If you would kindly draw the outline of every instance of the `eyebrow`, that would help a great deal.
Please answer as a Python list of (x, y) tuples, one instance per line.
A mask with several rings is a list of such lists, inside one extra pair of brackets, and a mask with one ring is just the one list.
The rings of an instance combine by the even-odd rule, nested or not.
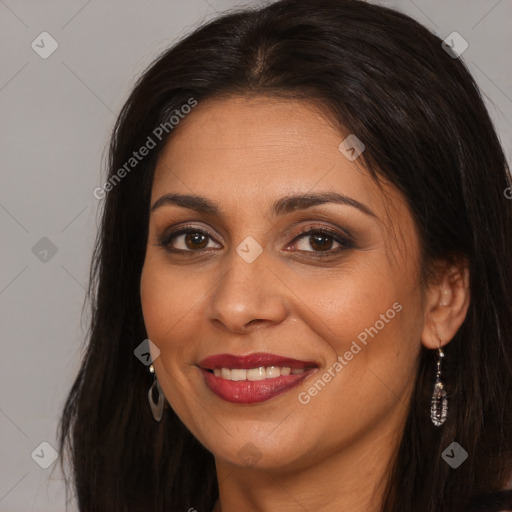
[[(305, 209), (322, 204), (331, 203), (351, 206), (370, 216), (377, 218), (374, 212), (365, 205), (354, 199), (348, 196), (332, 192), (324, 192), (326, 193), (304, 194), (286, 196), (275, 201), (270, 208), (270, 213), (274, 216), (279, 216), (300, 209)], [(221, 216), (221, 209), (219, 204), (202, 196), (171, 193), (163, 195), (151, 206), (151, 212), (166, 205), (174, 205), (193, 210), (201, 213)]]

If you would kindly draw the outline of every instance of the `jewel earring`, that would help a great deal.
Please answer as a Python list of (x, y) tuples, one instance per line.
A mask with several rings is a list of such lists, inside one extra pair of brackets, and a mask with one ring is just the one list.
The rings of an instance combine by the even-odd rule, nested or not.
[(436, 331), (436, 335), (439, 341), (438, 353), (438, 357), (436, 365), (436, 374), (433, 392), (431, 400), (431, 420), (435, 426), (441, 426), (445, 421), (447, 417), (448, 405), (447, 394), (443, 383), (441, 380), (441, 361), (444, 356), (444, 353), (441, 347), (441, 341)]
[[(152, 363), (149, 368), (150, 373), (154, 373), (154, 380), (151, 386), (148, 391), (148, 397), (149, 403), (153, 417), (155, 421), (160, 422), (162, 418), (164, 409), (167, 406), (165, 396), (161, 387), (156, 377), (155, 369)], [(157, 398), (155, 402), (154, 398), (154, 394), (156, 388), (157, 394)]]

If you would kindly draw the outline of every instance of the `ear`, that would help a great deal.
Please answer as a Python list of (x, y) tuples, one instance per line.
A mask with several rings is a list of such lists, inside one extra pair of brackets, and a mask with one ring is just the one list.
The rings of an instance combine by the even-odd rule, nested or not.
[(425, 319), (421, 337), (422, 343), (426, 348), (435, 349), (446, 344), (453, 338), (465, 319), (470, 301), (469, 274), (467, 259), (461, 259), (454, 263), (446, 263), (439, 266), (435, 282), (429, 286), (426, 294)]

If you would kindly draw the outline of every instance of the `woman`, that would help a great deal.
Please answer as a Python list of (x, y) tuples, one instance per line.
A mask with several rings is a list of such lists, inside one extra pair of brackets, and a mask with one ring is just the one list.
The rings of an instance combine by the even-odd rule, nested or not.
[(141, 77), (121, 112), (112, 138), (108, 180), (94, 194), (106, 201), (91, 274), (92, 320), (87, 353), (66, 404), (60, 426), (61, 450), (69, 449), (80, 511), (232, 511), (273, 510), (442, 512), (510, 509), (512, 453), (512, 243), (512, 205), (505, 195), (511, 184), (504, 155), (475, 83), (460, 59), (443, 47), (441, 40), (404, 14), (357, 0), (281, 0), (266, 7), (230, 13), (204, 25), (158, 58)]

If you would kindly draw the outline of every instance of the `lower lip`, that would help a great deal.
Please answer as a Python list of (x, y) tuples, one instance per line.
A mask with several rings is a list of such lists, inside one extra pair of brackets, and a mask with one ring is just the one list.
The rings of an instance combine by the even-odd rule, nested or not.
[(200, 369), (204, 376), (207, 385), (213, 393), (225, 400), (233, 403), (248, 404), (263, 402), (290, 390), (299, 384), (308, 376), (315, 372), (316, 368), (309, 369), (300, 374), (279, 377), (257, 381), (232, 381), (217, 377), (209, 371), (201, 368)]

